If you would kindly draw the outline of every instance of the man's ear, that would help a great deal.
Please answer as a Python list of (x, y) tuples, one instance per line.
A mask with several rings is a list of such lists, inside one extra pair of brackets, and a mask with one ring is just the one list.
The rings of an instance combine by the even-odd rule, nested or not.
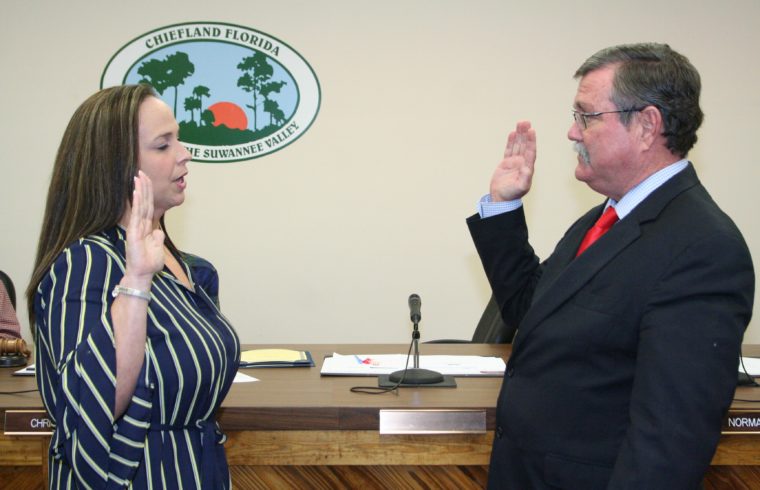
[(662, 136), (663, 128), (663, 124), (662, 115), (658, 108), (652, 105), (650, 105), (639, 111), (638, 118), (640, 126), (641, 141), (648, 148), (650, 148), (658, 138)]

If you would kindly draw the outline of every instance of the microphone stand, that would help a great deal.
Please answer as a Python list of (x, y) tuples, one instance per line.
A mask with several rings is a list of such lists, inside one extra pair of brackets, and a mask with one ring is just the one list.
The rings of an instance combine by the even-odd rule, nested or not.
[(412, 334), (412, 340), (414, 352), (413, 363), (414, 368), (407, 368), (393, 372), (389, 376), (389, 381), (405, 385), (423, 385), (439, 383), (444, 381), (444, 377), (440, 372), (419, 368), (419, 352), (418, 343), (420, 336), (418, 326), (418, 322), (414, 321), (414, 326)]

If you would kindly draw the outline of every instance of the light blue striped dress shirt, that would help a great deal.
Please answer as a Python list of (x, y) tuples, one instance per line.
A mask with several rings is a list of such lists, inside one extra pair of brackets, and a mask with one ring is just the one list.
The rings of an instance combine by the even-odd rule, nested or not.
[[(614, 199), (608, 198), (605, 209), (609, 206), (614, 206), (618, 216), (621, 220), (626, 216), (639, 204), (654, 191), (674, 176), (683, 170), (688, 166), (688, 160), (682, 159), (654, 173), (634, 187), (617, 202)], [(478, 211), (481, 218), (486, 218), (518, 209), (522, 206), (522, 199), (502, 202), (491, 202), (490, 194), (485, 194), (478, 204)]]

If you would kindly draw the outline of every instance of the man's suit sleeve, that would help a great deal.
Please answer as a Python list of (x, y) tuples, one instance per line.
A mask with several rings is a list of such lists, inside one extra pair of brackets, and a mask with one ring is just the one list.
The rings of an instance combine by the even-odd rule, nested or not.
[(509, 325), (518, 325), (530, 306), (535, 288), (541, 274), (541, 266), (538, 259), (528, 241), (528, 231), (522, 206), (516, 210), (483, 219), (477, 214), (468, 218), (467, 223), (476, 248), (504, 320)]
[(737, 235), (716, 234), (701, 239), (675, 257), (652, 291), (640, 326), (635, 375), (630, 407), (630, 424), (616, 461), (609, 488), (696, 488), (711, 460), (717, 445), (723, 418), (732, 400), (737, 378), (737, 364), (744, 330), (750, 319), (754, 292), (754, 272), (749, 252), (743, 240)]

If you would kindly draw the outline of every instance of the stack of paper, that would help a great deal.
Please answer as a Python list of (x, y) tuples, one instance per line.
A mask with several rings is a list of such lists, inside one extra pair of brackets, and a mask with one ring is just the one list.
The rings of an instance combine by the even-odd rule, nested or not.
[(241, 352), (240, 368), (257, 367), (309, 367), (314, 366), (314, 361), (309, 351), (301, 351), (286, 349), (254, 349)]
[(742, 357), (739, 367), (739, 372), (744, 372), (745, 369), (750, 376), (760, 376), (760, 359), (747, 357)]
[[(330, 357), (325, 358), (321, 371), (321, 375), (377, 376), (383, 374), (387, 374), (404, 369), (407, 364), (407, 354), (349, 355), (343, 355), (335, 353)], [(435, 371), (445, 375), (462, 376), (502, 376), (505, 369), (505, 362), (499, 357), (454, 355), (424, 355), (419, 357), (419, 367)], [(408, 368), (413, 367), (413, 359), (410, 355), (408, 359)]]

